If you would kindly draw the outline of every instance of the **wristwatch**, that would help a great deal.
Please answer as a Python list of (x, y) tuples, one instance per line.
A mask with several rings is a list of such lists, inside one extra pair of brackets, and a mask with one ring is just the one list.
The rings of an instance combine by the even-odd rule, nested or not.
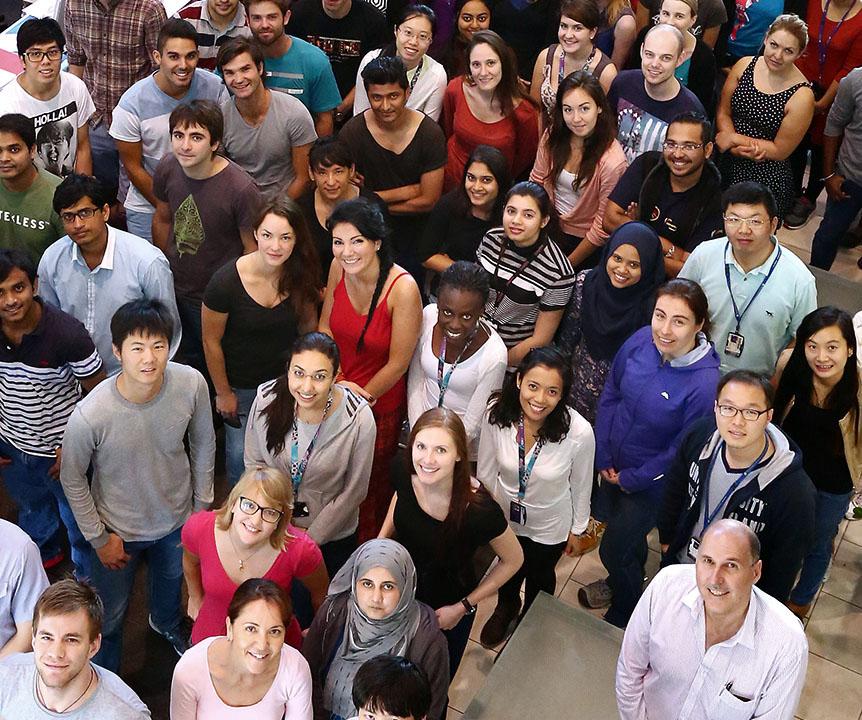
[(463, 597), (461, 602), (465, 609), (467, 615), (471, 615), (476, 613), (477, 606), (471, 604), (467, 597)]

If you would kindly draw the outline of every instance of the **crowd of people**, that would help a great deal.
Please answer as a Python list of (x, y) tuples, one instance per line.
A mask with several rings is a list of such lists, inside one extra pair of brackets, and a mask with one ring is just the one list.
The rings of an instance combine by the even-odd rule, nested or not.
[[(410, 5), (381, 0), (192, 0), (169, 19), (160, 0), (66, 0), (63, 18), (28, 19), (16, 33), (22, 71), (0, 94), (0, 478), (17, 509), (17, 525), (0, 519), (0, 715), (17, 718), (148, 718), (149, 710), (122, 678), (123, 630), (137, 570), (146, 565), (148, 625), (180, 655), (169, 691), (171, 720), (441, 720), (481, 602), (497, 602), (478, 638), (489, 649), (505, 644), (541, 591), (554, 594), (559, 559), (597, 550), (607, 576), (580, 589), (577, 600), (625, 632), (615, 680), (621, 718), (793, 717), (805, 679), (808, 649), (802, 625), (827, 571), (840, 521), (862, 518), (862, 315), (819, 303), (813, 274), (775, 235), (806, 225), (824, 188), (827, 209), (813, 240), (810, 264), (828, 271), (862, 207), (862, 7), (860, 0), (757, 1), (729, 6), (709, 0), (463, 0)], [(664, 569), (644, 588), (648, 533), (657, 528)]]

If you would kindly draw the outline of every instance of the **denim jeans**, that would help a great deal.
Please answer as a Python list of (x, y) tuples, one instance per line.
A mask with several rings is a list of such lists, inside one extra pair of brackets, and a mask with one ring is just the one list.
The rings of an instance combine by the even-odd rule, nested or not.
[(68, 534), (75, 571), (80, 576), (86, 575), (90, 546), (82, 536), (59, 481), (51, 477), (48, 472), (55, 462), (55, 458), (47, 458), (24, 453), (0, 438), (0, 455), (11, 459), (11, 464), (1, 467), (0, 472), (8, 492), (18, 507), (18, 524), (39, 547), (42, 559), (47, 560), (57, 556), (62, 549), (61, 520)]
[(153, 213), (149, 213), (126, 209), (126, 215), (127, 231), (146, 240), (152, 244), (152, 227)]
[(862, 185), (848, 179), (842, 184), (842, 189), (849, 197), (837, 202), (828, 197), (823, 219), (813, 238), (811, 256), (811, 265), (829, 271), (836, 257), (840, 241), (848, 230), (862, 207)]
[(201, 372), (210, 384), (209, 375), (206, 365), (202, 342), (201, 301), (180, 296), (176, 297), (178, 311), (182, 328), (182, 337), (174, 361), (192, 366)]
[(834, 494), (818, 490), (816, 498), (814, 539), (804, 559), (799, 579), (790, 596), (790, 601), (798, 605), (806, 605), (812, 602), (825, 575), (832, 553), (832, 542), (837, 533), (839, 525), (847, 509), (852, 492), (841, 494)]
[(93, 173), (106, 187), (112, 199), (118, 196), (120, 182), (120, 160), (115, 141), (109, 134), (109, 125), (103, 121), (97, 125), (89, 128)]
[(121, 570), (110, 570), (101, 563), (95, 551), (91, 550), (91, 568), (90, 579), (97, 590), (104, 606), (101, 649), (93, 659), (95, 663), (114, 672), (119, 673), (122, 649), (123, 623), (129, 603), (137, 567), (143, 559), (147, 563), (149, 607), (150, 616), (154, 625), (162, 631), (169, 632), (178, 631), (182, 617), (181, 604), (181, 591), (183, 579), (182, 562), (181, 527), (157, 540), (124, 543), (125, 551), (131, 558)]
[(245, 469), (244, 462), (244, 444), (249, 412), (256, 395), (257, 389), (232, 388), (238, 402), (237, 413), (242, 427), (236, 428), (224, 423), (225, 439), (226, 471), (229, 487), (234, 488)]

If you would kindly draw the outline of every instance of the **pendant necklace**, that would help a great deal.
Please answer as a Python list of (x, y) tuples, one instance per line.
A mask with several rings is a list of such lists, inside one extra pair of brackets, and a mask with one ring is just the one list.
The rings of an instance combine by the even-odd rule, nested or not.
[(230, 527), (227, 532), (229, 539), (238, 560), (239, 569), (242, 571), (244, 568), (244, 564), (253, 557), (256, 553), (260, 551), (263, 545), (257, 548), (253, 551), (245, 558), (241, 558), (238, 550), (234, 541), (231, 532)]
[[(75, 705), (84, 697), (91, 687), (95, 678), (95, 671), (91, 664), (90, 668), (91, 672), (89, 681), (83, 692), (71, 703), (64, 708), (57, 711), (60, 715), (66, 712)], [(35, 675), (35, 690), (38, 702), (47, 710), (50, 710), (47, 705), (43, 697), (39, 687), (38, 676), (38, 672)]]

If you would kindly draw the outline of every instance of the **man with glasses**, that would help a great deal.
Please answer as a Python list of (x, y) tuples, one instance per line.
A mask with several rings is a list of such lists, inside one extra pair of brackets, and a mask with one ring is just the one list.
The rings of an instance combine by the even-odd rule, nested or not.
[(165, 638), (180, 656), (188, 647), (188, 631), (181, 612), (182, 566), (181, 528), (193, 510), (206, 509), (212, 501), (215, 442), (209, 396), (205, 378), (195, 369), (167, 361), (175, 323), (164, 305), (154, 300), (139, 299), (121, 306), (111, 320), (113, 351), (121, 364), (121, 373), (107, 380), (74, 409), (63, 439), (62, 487), (85, 539), (90, 543), (90, 578), (105, 606), (102, 645), (94, 661), (115, 673), (119, 668), (122, 650), (122, 630), (137, 567), (143, 561), (147, 562), (149, 578), (149, 626)]
[(703, 288), (708, 300), (712, 339), (721, 358), (721, 373), (735, 369), (746, 369), (772, 376), (780, 352), (790, 344), (802, 319), (817, 307), (815, 280), (805, 264), (792, 252), (781, 247), (775, 235), (780, 220), (772, 191), (759, 183), (746, 181), (732, 185), (722, 196), (722, 205), (726, 237), (704, 242), (693, 251), (679, 272), (679, 276), (695, 281)]
[(57, 21), (52, 18), (30, 19), (22, 25), (17, 34), (17, 46), (24, 70), (0, 92), (0, 105), (6, 113), (21, 113), (31, 120), (36, 133), (38, 151), (35, 159), (38, 167), (59, 176), (64, 176), (73, 171), (90, 174), (92, 169), (88, 127), (88, 121), (95, 111), (95, 106), (84, 82), (75, 76), (60, 70), (65, 43), (65, 37)]
[(127, 302), (141, 298), (161, 301), (169, 311), (176, 329), (171, 348), (174, 352), (180, 340), (179, 319), (175, 298), (173, 278), (167, 258), (159, 249), (138, 237), (108, 225), (111, 199), (102, 182), (91, 176), (73, 174), (66, 177), (54, 193), (53, 204), (68, 234), (53, 243), (44, 253), (38, 267), (39, 291), (42, 299), (78, 319), (87, 329), (96, 345), (106, 371), (110, 376), (120, 371), (120, 362), (113, 354), (110, 330), (110, 320), (116, 310)]
[(650, 225), (660, 236), (665, 258), (665, 269), (668, 276), (675, 277), (690, 253), (702, 242), (722, 234), (721, 191), (721, 176), (710, 158), (713, 148), (711, 123), (702, 115), (691, 111), (675, 116), (668, 128), (662, 151), (648, 151), (637, 157), (622, 176), (609, 196), (603, 222), (605, 230), (610, 233), (623, 224), (632, 221), (640, 221)]
[(732, 518), (749, 525), (760, 541), (763, 567), (759, 588), (782, 602), (787, 600), (813, 536), (814, 529), (815, 489), (803, 468), (800, 449), (772, 423), (774, 390), (768, 377), (746, 370), (734, 370), (723, 377), (718, 386), (714, 417), (701, 420), (694, 424), (684, 438), (673, 462), (665, 475), (666, 488), (657, 524), (664, 565), (696, 562), (702, 538), (712, 523), (722, 518)]

